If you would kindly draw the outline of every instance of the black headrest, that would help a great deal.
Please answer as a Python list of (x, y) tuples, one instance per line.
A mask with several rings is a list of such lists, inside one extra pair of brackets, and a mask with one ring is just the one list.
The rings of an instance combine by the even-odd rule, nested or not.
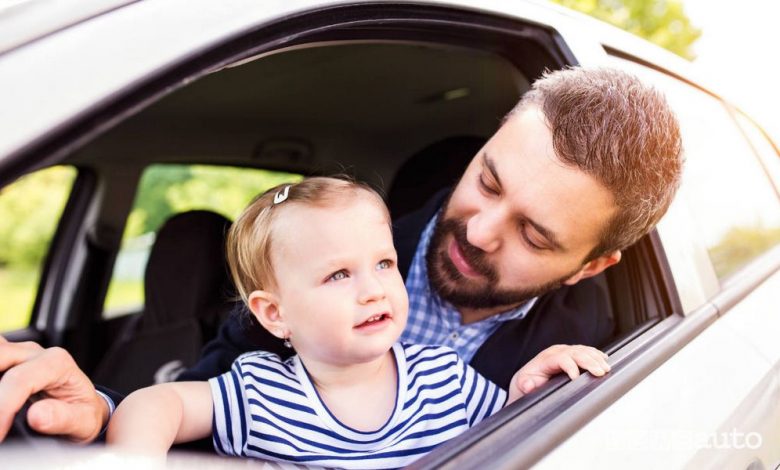
[(444, 139), (431, 144), (422, 149), (409, 158), (401, 167), (395, 176), (388, 194), (388, 204), (393, 220), (420, 207), (439, 190), (453, 185), (459, 180), (468, 164), (485, 142), (485, 138), (473, 136), (457, 136)]
[(212, 212), (199, 210), (178, 214), (168, 219), (158, 233), (150, 255), (145, 274), (145, 309), (142, 320), (142, 328), (156, 327), (207, 314), (209, 309), (224, 303), (229, 293), (230, 285), (225, 256), (225, 237), (231, 223), (227, 218)]

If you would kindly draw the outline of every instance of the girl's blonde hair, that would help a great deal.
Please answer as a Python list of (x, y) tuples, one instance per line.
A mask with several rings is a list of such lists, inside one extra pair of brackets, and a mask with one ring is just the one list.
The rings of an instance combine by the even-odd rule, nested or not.
[(231, 275), (240, 296), (246, 304), (250, 292), (257, 290), (265, 290), (276, 287), (276, 283), (271, 258), (273, 243), (274, 224), (288, 206), (297, 204), (323, 208), (332, 207), (354, 201), (359, 196), (372, 198), (387, 214), (389, 224), (390, 218), (381, 196), (368, 186), (342, 177), (311, 177), (296, 183), (279, 185), (268, 190), (255, 198), (241, 214), (229, 230), (226, 245), (226, 253)]

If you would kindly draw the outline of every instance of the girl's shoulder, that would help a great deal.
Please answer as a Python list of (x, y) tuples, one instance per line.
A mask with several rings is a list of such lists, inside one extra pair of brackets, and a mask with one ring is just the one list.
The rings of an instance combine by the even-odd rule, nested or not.
[(281, 367), (287, 369), (291, 369), (294, 365), (293, 358), (294, 356), (287, 359), (283, 359), (277, 354), (265, 351), (251, 351), (240, 355), (234, 362), (243, 365), (264, 365), (277, 367)]
[(287, 383), (299, 383), (296, 372), (294, 360), (295, 356), (283, 360), (279, 355), (270, 352), (262, 351), (252, 351), (243, 354), (238, 357), (233, 364), (232, 370), (238, 373), (246, 380), (263, 376), (268, 377), (274, 377), (276, 381), (281, 381)]
[(424, 362), (434, 361), (438, 362), (443, 361), (450, 362), (459, 358), (457, 352), (448, 346), (440, 345), (427, 345), (407, 343), (399, 343), (404, 353), (406, 360), (409, 364), (419, 361), (426, 361)]

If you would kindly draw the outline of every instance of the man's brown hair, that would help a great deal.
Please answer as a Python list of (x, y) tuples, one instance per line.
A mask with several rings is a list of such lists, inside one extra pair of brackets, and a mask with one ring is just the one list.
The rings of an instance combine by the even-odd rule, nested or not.
[(602, 232), (599, 243), (591, 251), (585, 261), (628, 247), (652, 229), (668, 208), (680, 183), (683, 159), (679, 124), (662, 93), (629, 74), (618, 70), (604, 68), (592, 69), (575, 67), (544, 74), (523, 97), (506, 119), (532, 105), (540, 107), (552, 133), (553, 147), (558, 158), (567, 165), (573, 165), (595, 178), (612, 193), (617, 210)]

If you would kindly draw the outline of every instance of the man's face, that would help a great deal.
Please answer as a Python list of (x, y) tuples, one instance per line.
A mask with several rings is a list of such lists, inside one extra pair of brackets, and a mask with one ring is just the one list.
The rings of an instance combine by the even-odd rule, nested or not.
[(433, 286), (440, 296), (457, 307), (480, 309), (508, 308), (564, 284), (572, 284), (595, 273), (590, 263), (584, 264), (585, 258), (598, 241), (598, 237), (615, 210), (612, 194), (596, 180), (576, 167), (566, 166), (555, 155), (552, 144), (552, 134), (545, 123), (542, 112), (534, 105), (510, 118), (486, 144), (472, 161), (450, 197), (437, 224), (427, 258), (429, 275)]

